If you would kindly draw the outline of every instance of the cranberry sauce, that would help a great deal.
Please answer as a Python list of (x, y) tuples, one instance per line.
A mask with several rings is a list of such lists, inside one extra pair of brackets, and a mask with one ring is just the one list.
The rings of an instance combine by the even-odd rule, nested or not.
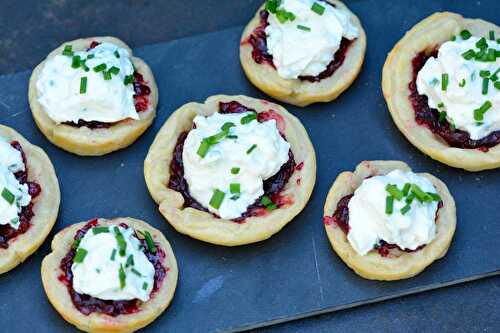
[(447, 142), (449, 146), (464, 149), (479, 149), (483, 151), (488, 151), (488, 149), (495, 146), (500, 143), (500, 131), (496, 131), (481, 139), (477, 140), (471, 139), (468, 132), (454, 128), (450, 124), (447, 120), (443, 120), (439, 121), (439, 111), (435, 109), (430, 108), (428, 104), (428, 97), (424, 95), (420, 95), (417, 90), (417, 86), (416, 82), (418, 73), (423, 67), (430, 57), (437, 57), (437, 49), (430, 53), (421, 52), (412, 60), (413, 74), (412, 80), (408, 85), (410, 93), (409, 98), (415, 112), (415, 120), (420, 125), (424, 125), (435, 134), (439, 135), (443, 140)]
[[(340, 199), (337, 205), (336, 209), (334, 213), (331, 217), (324, 217), (324, 223), (328, 225), (332, 223), (336, 225), (347, 235), (350, 231), (349, 220), (349, 210), (348, 205), (350, 201), (354, 194), (349, 194)], [(425, 247), (425, 245), (420, 246), (414, 250), (407, 249), (403, 250), (398, 245), (394, 244), (390, 244), (382, 240), (374, 247), (382, 257), (387, 257), (392, 249), (397, 249), (400, 251), (406, 252), (408, 253), (415, 252)], [(443, 206), (441, 201), (438, 205), (438, 210), (436, 213), (436, 218), (437, 218), (439, 209)]]
[[(260, 24), (252, 33), (248, 38), (248, 42), (252, 47), (252, 57), (256, 63), (261, 64), (266, 63), (270, 65), (274, 68), (276, 68), (273, 62), (273, 56), (267, 52), (267, 38), (265, 30), (269, 23), (268, 22), (269, 12), (265, 10), (259, 11), (260, 20)], [(338, 50), (335, 52), (334, 57), (325, 70), (316, 76), (299, 76), (300, 80), (312, 82), (318, 82), (333, 75), (336, 70), (341, 67), (346, 57), (348, 50), (352, 43), (352, 41), (342, 37), (341, 43)]]
[[(61, 261), (59, 266), (63, 273), (59, 276), (59, 280), (65, 284), (75, 307), (84, 315), (88, 315), (94, 312), (107, 314), (114, 317), (123, 314), (128, 314), (138, 312), (141, 301), (137, 299), (117, 301), (99, 299), (85, 294), (79, 294), (73, 288), (73, 274), (71, 268), (76, 251), (79, 242), (91, 228), (98, 225), (98, 221), (94, 219), (77, 231), (74, 237), (75, 242), (68, 253)], [(156, 253), (150, 252), (145, 240), (138, 238), (136, 233), (136, 236), (142, 244), (145, 255), (155, 268), (154, 283), (154, 287), (151, 296), (160, 289), (163, 280), (168, 272), (169, 268), (165, 268), (162, 264), (164, 262), (165, 254), (158, 244), (155, 244), (157, 249)], [(123, 223), (119, 225), (125, 229), (129, 226)]]
[[(170, 179), (168, 185), (169, 188), (182, 194), (184, 201), (184, 208), (189, 207), (208, 212), (208, 209), (204, 207), (190, 195), (187, 182), (184, 177), (184, 173), (182, 155), (184, 142), (189, 132), (183, 132), (179, 137), (174, 150), (172, 160), (170, 166)], [(263, 186), (264, 192), (263, 196), (267, 196), (279, 207), (290, 204), (290, 200), (286, 200), (280, 196), (281, 192), (295, 170), (296, 165), (292, 151), (290, 150), (288, 160), (275, 175), (264, 181)], [(219, 102), (219, 113), (232, 113), (255, 112), (255, 110), (248, 108), (236, 101), (226, 102), (228, 103)], [(262, 215), (260, 214), (266, 208), (261, 202), (261, 196), (253, 203), (241, 217), (232, 221), (242, 224), (247, 217)], [(257, 119), (260, 123), (271, 119), (268, 112), (258, 114)]]
[(20, 221), (18, 229), (14, 229), (9, 225), (0, 225), (0, 248), (7, 249), (9, 245), (8, 242), (19, 235), (25, 233), (31, 225), (31, 220), (34, 216), (33, 209), (33, 201), (41, 192), (41, 188), (39, 184), (35, 182), (28, 181), (28, 171), (26, 159), (26, 156), (19, 142), (15, 141), (11, 142), (11, 146), (20, 152), (25, 166), (25, 171), (20, 171), (14, 174), (19, 183), (28, 185), (28, 193), (30, 194), (32, 201), (27, 206), (23, 207), (20, 213), (18, 214)]
[[(133, 85), (135, 94), (133, 95), (135, 108), (138, 113), (146, 111), (148, 108), (149, 100), (149, 96), (151, 92), (150, 88), (144, 80), (144, 76), (135, 70), (134, 73), (134, 78)], [(85, 121), (81, 119), (77, 123), (71, 122), (67, 122), (63, 123), (74, 127), (80, 127), (84, 126), (92, 129), (96, 129), (109, 128), (117, 123), (107, 123), (96, 121)], [(93, 41), (90, 45), (87, 51), (96, 47), (101, 43)]]

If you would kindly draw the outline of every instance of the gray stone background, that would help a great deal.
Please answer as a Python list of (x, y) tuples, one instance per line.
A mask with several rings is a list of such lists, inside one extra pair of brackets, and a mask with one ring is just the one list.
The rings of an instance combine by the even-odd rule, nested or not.
[[(31, 69), (45, 57), (47, 53), (65, 41), (91, 35), (111, 35), (121, 38), (133, 47), (176, 39), (191, 35), (243, 25), (253, 14), (262, 0), (188, 0), (168, 1), (126, 0), (122, 1), (64, 0), (39, 1), (35, 0), (13, 1), (0, 0), (0, 75)], [(500, 276), (379, 303), (273, 326), (257, 332), (380, 332), (500, 332)], [(436, 1), (436, 10), (456, 5), (459, 0)], [(480, 7), (482, 1), (474, 1)]]

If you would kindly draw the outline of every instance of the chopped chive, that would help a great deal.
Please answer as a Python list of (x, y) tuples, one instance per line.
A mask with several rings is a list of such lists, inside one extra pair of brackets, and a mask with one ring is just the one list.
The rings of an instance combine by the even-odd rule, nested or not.
[(11, 205), (14, 203), (15, 199), (15, 197), (10, 190), (6, 189), (8, 188), (6, 187), (5, 186), (1, 193), (2, 197)]
[(88, 54), (86, 58), (88, 59), (86, 60), (94, 58), (96, 56), (93, 54)]
[(111, 80), (112, 78), (111, 72), (109, 71), (104, 71), (103, 74), (104, 80)]
[(242, 125), (244, 125), (250, 123), (252, 121), (257, 119), (257, 114), (254, 112), (251, 113), (243, 117), (240, 121)]
[(238, 183), (231, 183), (230, 186), (230, 193), (235, 194), (239, 194), (240, 192), (240, 184)]
[(76, 250), (78, 247), (81, 241), (81, 238), (76, 239), (74, 240), (71, 248)]
[(142, 274), (134, 268), (131, 268), (131, 272), (137, 275), (137, 276), (142, 277)]
[(20, 220), (20, 218), (18, 217), (14, 217), (16, 218), (12, 218), (10, 221), (11, 224), (15, 226), (15, 225), (19, 224)]
[(63, 50), (62, 54), (66, 56), (73, 56), (72, 45), (65, 45), (65, 46)]
[(411, 206), (408, 204), (406, 205), (402, 208), (400, 210), (401, 214), (404, 215), (411, 209)]
[(147, 290), (148, 286), (148, 283), (146, 282), (144, 282), (142, 288), (143, 290)]
[(79, 263), (83, 262), (88, 252), (88, 251), (82, 248), (78, 248), (76, 252), (75, 256), (73, 260), (75, 263)]
[(257, 148), (257, 144), (253, 144), (246, 152), (246, 154), (248, 154), (252, 153), (253, 150)]
[(278, 208), (276, 204), (267, 196), (263, 196), (261, 199), (261, 204), (265, 206), (266, 210), (270, 211), (274, 210)]
[(116, 67), (117, 66), (112, 66), (109, 70), (108, 72), (112, 74), (116, 75), (120, 72), (120, 68)]
[(470, 49), (469, 50), (463, 53), (462, 52), (462, 57), (466, 59), (466, 60), (470, 60), (472, 59), (476, 56), (476, 52), (474, 50)]
[(231, 139), (236, 139), (239, 137), (236, 135), (227, 135), (226, 138)]
[(81, 77), (80, 86), (80, 94), (85, 94), (87, 90), (87, 77), (83, 76), (85, 77)]
[(488, 78), (490, 75), (491, 74), (490, 71), (486, 70), (481, 70), (480, 73), (480, 77), (484, 78)]
[(467, 30), (462, 30), (460, 33), (460, 37), (461, 35), (462, 39), (466, 40), (468, 39), (473, 35)]
[(319, 15), (323, 15), (324, 11), (325, 11), (325, 7), (316, 2), (314, 2), (311, 8), (312, 11)]
[(116, 51), (115, 49), (114, 54), (116, 58), (120, 58), (120, 55), (117, 49)]
[(476, 42), (476, 47), (480, 49), (481, 50), (485, 50), (488, 46), (488, 44), (485, 38), (483, 37)]
[(490, 32), (489, 30), (489, 39), (493, 41), (495, 40), (495, 33), (492, 29)]
[(227, 122), (225, 123), (221, 126), (221, 130), (228, 132), (231, 127), (235, 127), (235, 124), (231, 122)]
[(492, 48), (490, 48), (489, 50), (488, 48), (487, 57), (486, 56), (487, 60), (487, 61), (491, 62), (495, 62), (496, 60), (497, 55), (496, 54), (496, 50)]
[(124, 257), (126, 254), (126, 250), (127, 244), (122, 234), (117, 226), (115, 226), (114, 229), (115, 237), (117, 241), (119, 252), (120, 256)]
[(281, 0), (267, 0), (266, 2), (265, 9), (272, 13), (275, 13), (277, 10), (281, 2)]
[(500, 72), (500, 68), (499, 68), (490, 76), (490, 80), (494, 82), (496, 82), (498, 79), (498, 75)]
[(439, 120), (438, 118), (439, 123), (444, 124), (446, 120), (447, 113), (445, 111), (441, 111), (439, 114)]
[(130, 84), (134, 82), (134, 76), (133, 74), (131, 75), (127, 75), (124, 79), (124, 85), (126, 85)]
[(231, 169), (231, 174), (238, 174), (240, 170), (240, 168), (238, 167), (234, 167), (232, 168)]
[(452, 36), (450, 40), (452, 41), (456, 41), (456, 36), (454, 36), (456, 35)]
[(96, 235), (102, 233), (108, 233), (109, 231), (109, 227), (103, 226), (105, 227), (96, 227), (92, 228), (92, 231), (94, 235)]
[(219, 209), (224, 199), (225, 195), (225, 193), (217, 189), (215, 189), (211, 198), (209, 202), (210, 206), (211, 206), (216, 209)]
[(387, 192), (397, 200), (400, 201), (404, 196), (403, 192), (400, 190), (399, 190), (397, 186), (393, 184), (388, 184), (385, 189), (386, 189)]
[(437, 78), (433, 78), (430, 82), (430, 85), (434, 87), (435, 86), (439, 83), (439, 80)]
[(412, 192), (415, 196), (421, 203), (425, 202), (430, 201), (431, 198), (427, 195), (427, 193), (421, 190), (419, 186), (415, 184), (411, 184), (411, 190)]
[(197, 151), (197, 153), (200, 157), (204, 158), (208, 152), (209, 149), (211, 145), (208, 140), (203, 139)]
[(442, 76), (441, 87), (442, 91), (446, 91), (448, 86), (448, 81), (449, 77), (447, 73), (443, 73)]
[(148, 247), (149, 252), (153, 253), (153, 254), (157, 252), (157, 248), (156, 247), (152, 236), (150, 232), (146, 230), (142, 231), (144, 232), (139, 232), (144, 238)]
[(405, 199), (406, 204), (409, 204), (410, 205), (413, 201), (415, 199), (415, 195), (412, 193), (408, 195)]
[(487, 95), (489, 86), (489, 78), (485, 77), (484, 79), (483, 77), (482, 88), (482, 93), (483, 95)]
[(427, 193), (432, 199), (432, 200), (440, 202), (438, 201), (442, 201), (441, 197), (436, 193), (428, 192)]
[(81, 63), (81, 59), (80, 56), (77, 55), (72, 57), (72, 62), (71, 67), (75, 69), (80, 67)]
[(311, 31), (311, 28), (308, 27), (303, 25), (297, 25), (297, 28), (304, 31), (308, 32)]
[(290, 21), (294, 21), (296, 17), (292, 12), (289, 12), (283, 9), (277, 9), (275, 13), (276, 17), (281, 24), (282, 22), (282, 24), (289, 20)]
[(498, 81), (494, 83), (494, 87), (499, 90), (500, 90), (500, 81)]
[(386, 203), (385, 212), (387, 215), (391, 215), (393, 213), (394, 197), (390, 196), (387, 196), (386, 199)]
[(465, 79), (461, 79), (463, 80), (459, 83), (459, 87), (463, 88), (465, 86), (466, 82), (466, 80)]
[(477, 121), (482, 121), (484, 118), (484, 114), (492, 107), (492, 103), (489, 101), (485, 101), (479, 108), (474, 110), (474, 119)]
[(125, 271), (122, 264), (120, 264), (119, 273), (120, 289), (123, 289), (125, 287), (126, 283), (126, 276)]
[(125, 265), (126, 268), (130, 266), (134, 266), (134, 258), (132, 254), (130, 254), (127, 259)]
[(115, 249), (114, 248), (111, 254), (110, 259), (112, 261), (114, 261), (116, 256), (117, 250)]
[(439, 108), (443, 108), (444, 107), (444, 103), (442, 102), (441, 102), (436, 106)]
[(94, 69), (93, 67), (94, 72), (100, 72), (106, 70), (107, 67), (106, 64), (103, 63), (99, 65), (94, 67)]
[(405, 183), (405, 185), (403, 187), (402, 191), (404, 196), (407, 196), (409, 192), (411, 185), (410, 183)]

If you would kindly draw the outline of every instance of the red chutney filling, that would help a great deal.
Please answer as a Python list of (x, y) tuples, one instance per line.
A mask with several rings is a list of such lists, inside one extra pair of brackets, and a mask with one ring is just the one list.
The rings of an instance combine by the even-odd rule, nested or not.
[[(337, 225), (346, 235), (350, 232), (349, 219), (349, 210), (348, 205), (350, 201), (354, 194), (350, 194), (341, 198), (338, 203), (335, 211), (333, 215), (324, 217), (324, 224), (328, 225), (333, 224)], [(382, 240), (374, 247), (382, 257), (386, 257), (390, 254), (392, 249), (397, 249), (403, 252), (409, 253), (418, 251), (425, 247), (425, 244), (420, 246), (414, 250), (408, 249), (401, 249), (397, 244), (391, 244)], [(436, 218), (437, 218), (439, 210), (443, 205), (443, 203), (439, 201), (438, 208), (436, 214)]]
[[(76, 252), (77, 247), (79, 242), (92, 227), (98, 226), (98, 220), (94, 219), (77, 231), (74, 237), (75, 242), (68, 253), (61, 261), (59, 266), (63, 273), (59, 276), (59, 280), (65, 284), (75, 307), (84, 315), (88, 315), (95, 312), (104, 314), (115, 317), (119, 315), (135, 313), (140, 310), (141, 301), (138, 299), (117, 301), (109, 300), (104, 300), (87, 295), (77, 293), (73, 288), (73, 274), (71, 268)], [(164, 268), (163, 263), (165, 259), (165, 254), (158, 244), (155, 243), (156, 249), (156, 253), (151, 253), (145, 240), (138, 237), (136, 232), (135, 237), (141, 242), (144, 254), (154, 267), (155, 271), (154, 280), (154, 287), (150, 296), (151, 297), (159, 290), (166, 275), (170, 268)], [(126, 224), (121, 222), (120, 226), (126, 229), (130, 227)]]
[(0, 225), (0, 248), (7, 249), (9, 246), (9, 240), (13, 239), (18, 236), (26, 232), (31, 227), (31, 220), (34, 216), (33, 209), (33, 201), (41, 192), (41, 187), (37, 182), (28, 181), (28, 171), (26, 157), (21, 145), (18, 141), (12, 141), (11, 146), (20, 152), (22, 157), (25, 168), (25, 171), (20, 171), (14, 174), (20, 184), (27, 184), (29, 193), (31, 197), (31, 202), (27, 206), (23, 207), (21, 211), (18, 215), (20, 222), (17, 230), (8, 225)]
[[(261, 10), (259, 13), (260, 19), (260, 25), (252, 32), (247, 41), (252, 47), (252, 57), (256, 63), (261, 64), (266, 63), (275, 68), (276, 68), (273, 62), (273, 56), (268, 53), (267, 44), (267, 38), (265, 30), (269, 23), (268, 22), (269, 12), (265, 10)], [(298, 79), (303, 81), (318, 82), (333, 75), (337, 69), (341, 67), (346, 57), (347, 52), (353, 41), (350, 40), (343, 37), (340, 44), (339, 49), (335, 52), (334, 57), (327, 67), (324, 71), (315, 76), (299, 76)]]
[[(135, 108), (138, 113), (146, 111), (148, 108), (149, 100), (149, 96), (151, 92), (150, 88), (144, 80), (144, 76), (135, 70), (133, 74), (134, 78), (133, 85), (135, 94), (133, 96), (134, 100)], [(67, 122), (63, 123), (74, 127), (82, 127), (84, 126), (92, 129), (109, 128), (119, 122), (110, 123), (106, 123), (97, 121), (85, 121), (81, 119), (77, 123), (73, 122)], [(100, 44), (99, 42), (93, 41), (90, 45), (87, 51), (94, 48)]]
[(430, 108), (428, 104), (428, 96), (418, 94), (416, 81), (418, 73), (423, 67), (428, 59), (432, 57), (437, 57), (438, 51), (438, 47), (429, 53), (422, 51), (412, 59), (413, 75), (412, 81), (408, 85), (410, 93), (409, 98), (415, 113), (415, 121), (420, 125), (425, 126), (434, 133), (438, 135), (452, 147), (466, 149), (478, 149), (485, 152), (500, 143), (500, 131), (496, 131), (491, 133), (487, 136), (478, 140), (471, 139), (468, 132), (455, 128), (445, 119), (440, 119), (440, 114), (439, 110)]
[[(280, 194), (296, 168), (293, 152), (289, 149), (289, 159), (280, 169), (275, 175), (265, 180), (263, 184), (264, 194), (260, 197), (251, 205), (247, 209), (239, 218), (232, 220), (237, 223), (243, 223), (247, 217), (260, 216), (267, 210), (261, 202), (262, 196), (268, 196), (279, 208), (292, 203)], [(168, 185), (169, 188), (182, 194), (184, 200), (184, 204), (183, 208), (189, 207), (203, 211), (210, 212), (190, 195), (188, 184), (184, 177), (183, 160), (182, 161), (183, 146), (189, 132), (187, 131), (180, 134), (173, 152), (173, 157), (170, 166), (170, 177)], [(257, 112), (235, 101), (225, 103), (219, 102), (219, 112), (224, 114), (233, 113)], [(272, 111), (257, 113), (257, 121), (262, 122), (272, 119), (277, 120), (278, 128), (282, 127), (281, 116)], [(284, 137), (281, 129), (280, 134)]]

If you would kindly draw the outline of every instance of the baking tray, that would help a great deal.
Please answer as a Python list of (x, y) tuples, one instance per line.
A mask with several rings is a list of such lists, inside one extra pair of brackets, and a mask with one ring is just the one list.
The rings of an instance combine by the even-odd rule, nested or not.
[[(304, 122), (317, 152), (318, 164), (317, 183), (309, 204), (296, 219), (271, 239), (256, 244), (231, 248), (210, 245), (176, 233), (163, 219), (149, 195), (143, 179), (143, 161), (156, 133), (167, 118), (176, 108), (189, 101), (201, 101), (213, 94), (243, 94), (263, 98), (267, 97), (251, 86), (240, 69), (238, 51), (241, 27), (136, 49), (135, 53), (149, 63), (156, 77), (160, 93), (158, 117), (152, 127), (133, 145), (127, 149), (102, 157), (83, 158), (67, 153), (50, 144), (39, 132), (32, 120), (27, 100), (29, 72), (0, 76), (0, 123), (13, 127), (34, 143), (44, 148), (54, 163), (61, 184), (62, 200), (59, 219), (53, 231), (42, 247), (23, 264), (0, 278), (0, 320), (8, 331), (66, 332), (77, 331), (62, 319), (47, 301), (40, 280), (40, 262), (49, 251), (50, 240), (55, 232), (70, 224), (96, 217), (130, 216), (145, 220), (161, 230), (172, 244), (179, 264), (180, 276), (175, 298), (165, 313), (143, 331), (148, 332), (228, 332), (257, 327), (419, 292), (500, 273), (500, 257), (498, 253), (500, 226), (497, 214), (500, 191), (500, 172), (494, 171), (471, 173), (447, 167), (426, 157), (410, 145), (395, 127), (386, 108), (380, 89), (381, 70), (386, 54), (407, 29), (419, 20), (437, 10), (449, 9), (495, 22), (500, 3), (494, 1), (468, 2), (374, 1), (354, 1), (349, 5), (360, 17), (368, 34), (368, 53), (362, 73), (350, 89), (334, 102), (305, 108), (286, 107)], [(456, 200), (458, 221), (456, 234), (447, 256), (413, 279), (396, 282), (377, 282), (364, 280), (350, 271), (332, 251), (322, 224), (322, 208), (327, 191), (339, 172), (353, 169), (362, 159), (399, 159), (407, 162), (416, 171), (431, 172), (446, 182)]]

